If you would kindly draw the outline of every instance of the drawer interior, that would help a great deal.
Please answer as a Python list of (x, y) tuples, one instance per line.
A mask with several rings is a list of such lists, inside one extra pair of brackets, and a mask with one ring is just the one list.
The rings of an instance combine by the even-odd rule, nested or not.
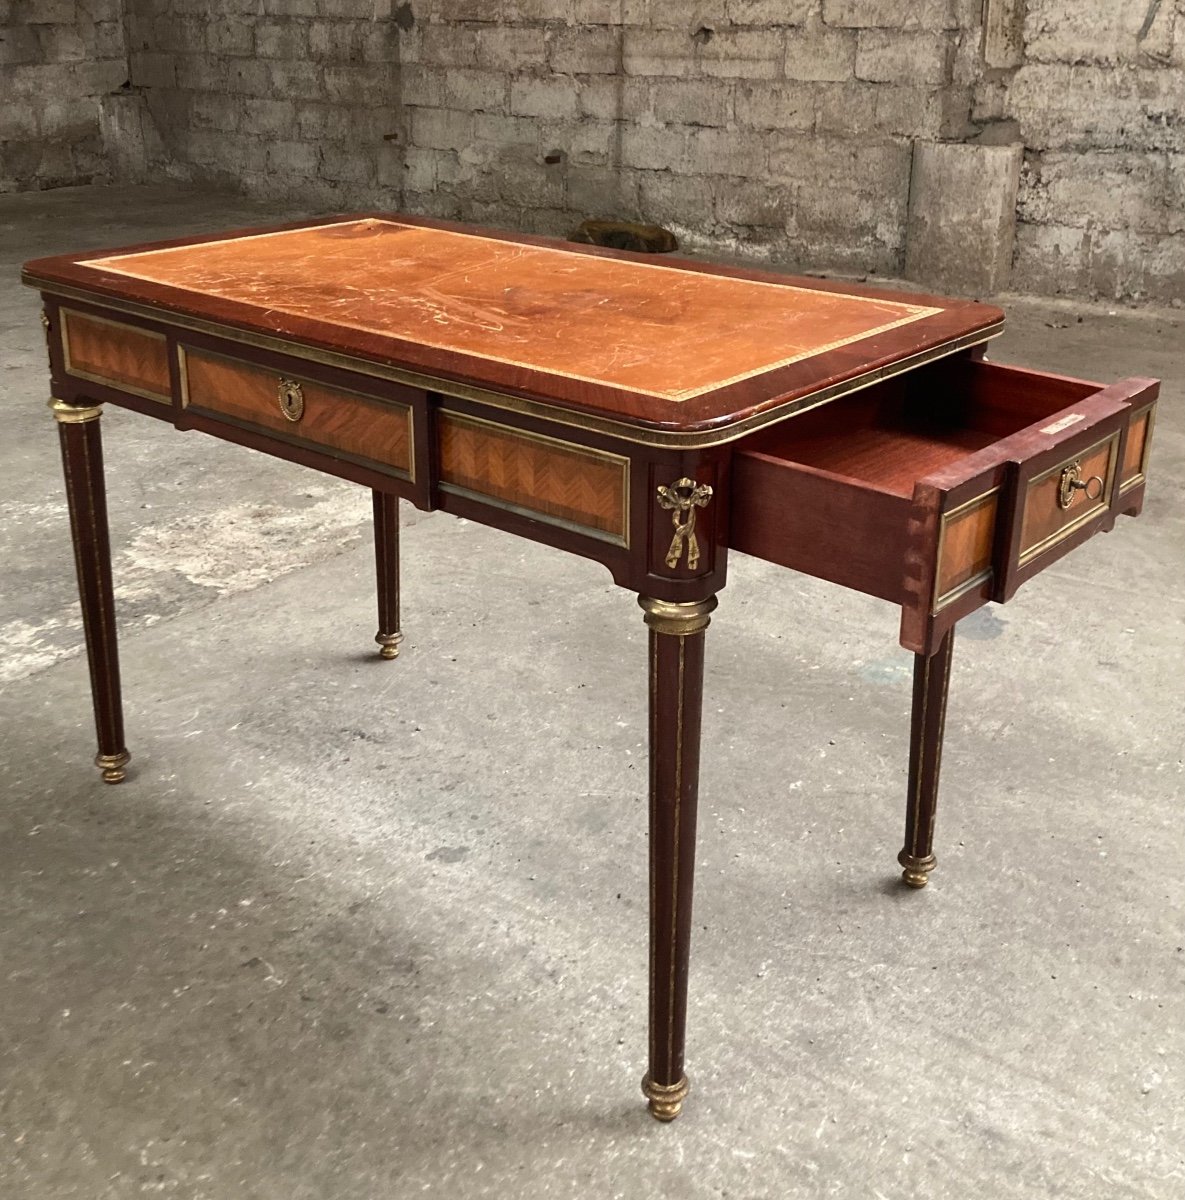
[(1036, 376), (978, 361), (941, 362), (804, 413), (745, 443), (744, 449), (858, 482), (886, 494), (909, 498), (918, 480), (1035, 423), (1098, 391), (1097, 384), (1045, 375)]

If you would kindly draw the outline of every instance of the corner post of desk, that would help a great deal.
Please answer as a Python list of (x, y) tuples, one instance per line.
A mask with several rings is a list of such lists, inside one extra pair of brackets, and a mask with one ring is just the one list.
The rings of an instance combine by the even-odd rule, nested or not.
[(50, 406), (58, 427), (90, 677), (98, 746), (95, 762), (105, 782), (113, 785), (124, 780), (130, 756), (125, 743), (100, 424), (101, 404), (50, 400)]

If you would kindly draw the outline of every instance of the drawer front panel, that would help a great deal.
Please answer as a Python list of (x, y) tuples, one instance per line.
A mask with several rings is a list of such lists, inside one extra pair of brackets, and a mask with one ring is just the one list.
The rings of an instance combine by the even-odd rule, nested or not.
[(1121, 493), (1125, 492), (1146, 480), (1147, 464), (1155, 413), (1155, 405), (1151, 405), (1134, 414), (1131, 420), (1127, 443), (1125, 448), (1121, 474)]
[(235, 419), (280, 435), (283, 439), (330, 451), (337, 451), (364, 462), (391, 468), (408, 479), (412, 477), (412, 426), (410, 406), (396, 402), (382, 401), (304, 378), (248, 364), (191, 347), (179, 348), (184, 405), (194, 410)]
[(629, 460), (624, 457), (512, 428), (491, 421), (441, 409), (437, 420), (440, 482), (445, 487), (490, 501), (513, 511), (519, 511), (628, 546), (628, 502)]
[(167, 342), (163, 335), (128, 324), (94, 316), (62, 307), (59, 311), (64, 368), (70, 375), (124, 390), (139, 396), (172, 404)]
[(1117, 430), (1079, 454), (1059, 463), (1028, 482), (1022, 501), (1023, 507), (1019, 548), (1019, 564), (1024, 565), (1109, 509), (1114, 485), (1121, 431)]

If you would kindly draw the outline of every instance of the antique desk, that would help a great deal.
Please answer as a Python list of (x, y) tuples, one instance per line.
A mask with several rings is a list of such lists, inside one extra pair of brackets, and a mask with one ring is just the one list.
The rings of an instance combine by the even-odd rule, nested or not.
[(650, 1049), (643, 1090), (657, 1119), (675, 1118), (689, 1089), (683, 1070), (705, 631), (725, 579), (729, 547), (883, 598), (901, 607), (901, 643), (916, 655), (905, 843), (899, 857), (907, 885), (922, 887), (935, 864), (932, 841), (953, 631), (958, 619), (990, 600), (1006, 601), (1025, 580), (1125, 513), (1141, 511), (1157, 383), (1140, 378), (1109, 386), (986, 363), (983, 347), (1002, 327), (1002, 313), (986, 305), (606, 251), (395, 216), (363, 216), (30, 262), (23, 277), (42, 294), (93, 692), (102, 778), (119, 783), (126, 766), (99, 426), (100, 406), (108, 402), (352, 480), (373, 490), (381, 654), (394, 659), (399, 650), (398, 501), (457, 514), (603, 563), (618, 584), (636, 593), (650, 631)]

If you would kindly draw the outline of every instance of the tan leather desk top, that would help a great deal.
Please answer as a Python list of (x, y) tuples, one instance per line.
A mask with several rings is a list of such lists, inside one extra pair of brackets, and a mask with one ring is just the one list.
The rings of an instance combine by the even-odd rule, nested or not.
[(79, 255), (30, 263), (25, 277), (36, 286), (46, 278), (141, 300), (163, 308), (221, 319), (497, 389), (508, 390), (645, 424), (687, 429), (734, 421), (760, 408), (911, 357), (988, 337), (1003, 315), (985, 306), (615, 252), (398, 218), (363, 217), (232, 235), (92, 258)]

